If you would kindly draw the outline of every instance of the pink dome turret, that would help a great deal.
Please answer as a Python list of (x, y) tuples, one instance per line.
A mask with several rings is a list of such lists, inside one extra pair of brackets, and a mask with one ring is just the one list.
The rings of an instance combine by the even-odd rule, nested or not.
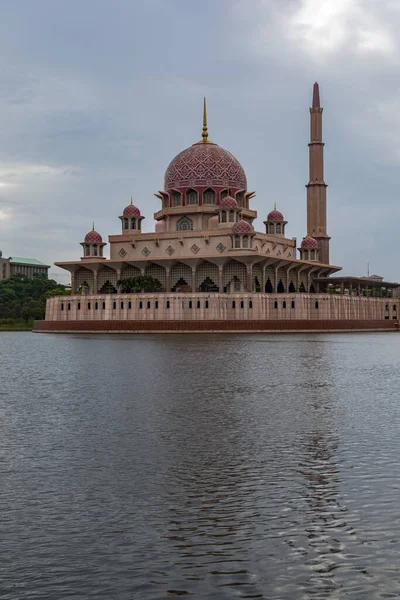
[(219, 208), (223, 210), (236, 209), (238, 208), (238, 204), (236, 200), (236, 199), (229, 195), (221, 199), (220, 203), (219, 204)]
[(140, 209), (134, 205), (131, 196), (131, 203), (124, 208), (123, 213), (119, 218), (120, 218), (122, 225), (122, 233), (127, 233), (127, 231), (136, 233), (141, 232), (141, 221), (145, 218), (141, 216)]
[(87, 233), (84, 239), (84, 242), (88, 244), (101, 244), (103, 240), (101, 235), (93, 229), (91, 231)]
[(285, 227), (287, 223), (285, 220), (283, 213), (276, 208), (276, 204), (275, 202), (274, 209), (267, 214), (267, 219), (264, 223), (266, 227), (266, 234), (273, 235), (278, 235), (284, 237), (285, 231)]
[(93, 222), (92, 230), (86, 234), (83, 242), (80, 243), (83, 248), (84, 254), (81, 260), (92, 259), (104, 259), (103, 254), (103, 249), (106, 244), (102, 239), (102, 236), (95, 230)]
[(275, 209), (269, 213), (267, 217), (267, 221), (274, 222), (279, 222), (284, 221), (284, 217), (282, 213), (279, 211)]
[(251, 225), (246, 221), (242, 220), (240, 220), (232, 226), (232, 230), (234, 234), (247, 234), (252, 233), (253, 229)]
[(317, 241), (312, 237), (308, 235), (302, 240), (301, 247), (301, 249), (305, 250), (316, 249), (318, 246)]

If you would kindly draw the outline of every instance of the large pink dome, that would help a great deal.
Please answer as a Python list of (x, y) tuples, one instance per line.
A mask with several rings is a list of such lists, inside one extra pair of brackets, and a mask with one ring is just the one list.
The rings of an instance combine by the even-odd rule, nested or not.
[(170, 190), (174, 188), (213, 186), (227, 186), (236, 189), (247, 189), (246, 175), (242, 167), (235, 157), (228, 151), (217, 145), (211, 142), (198, 142), (178, 154), (171, 162), (166, 170), (164, 184), (164, 190)]

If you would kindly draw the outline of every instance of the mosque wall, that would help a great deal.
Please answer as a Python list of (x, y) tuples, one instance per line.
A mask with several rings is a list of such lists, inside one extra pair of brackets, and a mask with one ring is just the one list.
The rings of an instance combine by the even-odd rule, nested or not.
[(176, 293), (162, 294), (122, 294), (54, 297), (47, 301), (46, 314), (46, 321), (152, 321), (157, 320), (168, 321), (225, 320), (231, 321), (240, 320), (350, 320), (398, 321), (400, 299), (354, 297), (324, 294), (264, 294), (232, 293), (228, 294), (210, 293), (184, 294)]

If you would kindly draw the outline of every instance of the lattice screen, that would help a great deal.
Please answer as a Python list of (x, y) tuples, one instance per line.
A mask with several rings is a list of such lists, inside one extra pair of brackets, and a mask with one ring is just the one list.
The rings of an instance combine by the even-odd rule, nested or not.
[(192, 286), (192, 271), (190, 267), (181, 263), (179, 263), (173, 267), (172, 266), (170, 277), (171, 289), (175, 288), (176, 284), (180, 281), (180, 285), (185, 285)]
[(109, 267), (104, 267), (99, 271), (98, 276), (98, 280), (97, 282), (98, 286), (98, 290), (100, 290), (108, 280), (112, 286), (117, 287), (117, 272)]
[(161, 266), (159, 265), (153, 264), (151, 265), (145, 269), (145, 275), (148, 276), (152, 277), (154, 279), (158, 280), (162, 287), (162, 291), (165, 291), (166, 285), (166, 273), (165, 269)]
[[(196, 272), (196, 291), (200, 288), (207, 278), (212, 281), (212, 282), (218, 289), (219, 283), (219, 270), (217, 266), (209, 262), (205, 262), (198, 265)], [(208, 280), (206, 283), (210, 283)]]
[(127, 265), (122, 267), (121, 272), (121, 279), (130, 278), (140, 277), (141, 275), (141, 271), (138, 267), (130, 266), (132, 265)]
[[(232, 260), (227, 263), (224, 267), (223, 274), (223, 281), (224, 287), (233, 284), (233, 289), (227, 291), (241, 291), (245, 290), (246, 286), (247, 277), (246, 268), (244, 264), (237, 262), (239, 261)], [(239, 286), (238, 287), (237, 282), (239, 282)], [(239, 289), (235, 288), (239, 287)]]
[(252, 288), (254, 292), (259, 292), (263, 291), (262, 288), (262, 269), (261, 265), (257, 264), (253, 266), (253, 284)]
[(88, 293), (91, 294), (94, 292), (94, 277), (93, 272), (90, 271), (86, 269), (82, 269), (78, 270), (75, 276), (76, 288), (78, 289), (85, 282), (88, 286)]

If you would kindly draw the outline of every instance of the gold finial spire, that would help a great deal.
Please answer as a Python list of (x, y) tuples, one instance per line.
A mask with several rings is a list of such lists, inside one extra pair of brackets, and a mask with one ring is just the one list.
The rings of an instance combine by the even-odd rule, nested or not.
[(203, 143), (209, 142), (208, 141), (208, 137), (207, 118), (207, 112), (206, 103), (206, 99), (204, 96), (203, 116), (203, 129), (202, 133)]

